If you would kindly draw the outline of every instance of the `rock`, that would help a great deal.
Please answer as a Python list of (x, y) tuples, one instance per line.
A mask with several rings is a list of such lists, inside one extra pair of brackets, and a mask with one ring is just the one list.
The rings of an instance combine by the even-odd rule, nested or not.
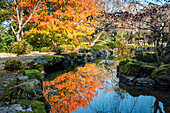
[(139, 76), (140, 66), (140, 64), (131, 62), (128, 62), (128, 63), (124, 65), (120, 65), (119, 68), (119, 72), (122, 74), (124, 74), (128, 76), (137, 76), (135, 77)]
[(28, 86), (33, 87), (37, 89), (40, 89), (41, 88), (41, 84), (39, 80), (35, 79), (32, 79), (28, 81), (20, 84), (17, 86)]
[(12, 105), (8, 107), (0, 107), (0, 113), (16, 113), (20, 111), (24, 112), (25, 111), (32, 111), (31, 107), (30, 106), (26, 109), (22, 109), (24, 108), (19, 104), (16, 104)]
[(25, 82), (29, 80), (29, 77), (27, 76), (17, 76), (17, 84), (19, 84)]
[(135, 79), (134, 83), (135, 81), (135, 85), (140, 85), (147, 86), (155, 84), (154, 80), (147, 78), (139, 78)]
[(126, 83), (128, 85), (134, 85), (134, 82), (135, 76), (126, 76), (122, 74), (119, 74), (119, 78), (121, 82)]
[(99, 63), (103, 63), (107, 65), (112, 65), (117, 63), (115, 61), (107, 60), (103, 60)]
[(65, 59), (64, 55), (45, 55), (47, 56), (39, 57), (37, 58), (32, 61), (33, 62), (39, 62), (43, 63), (43, 65), (48, 67), (49, 66), (55, 65), (56, 64), (60, 62), (64, 59)]
[(155, 66), (147, 65), (141, 65), (140, 68), (139, 77), (144, 77), (151, 76), (151, 72), (152, 73), (155, 68), (156, 70), (156, 67)]

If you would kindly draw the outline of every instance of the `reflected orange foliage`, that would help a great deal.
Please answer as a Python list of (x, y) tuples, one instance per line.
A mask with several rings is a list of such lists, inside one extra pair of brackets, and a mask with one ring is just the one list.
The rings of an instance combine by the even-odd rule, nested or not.
[(93, 64), (86, 64), (85, 67), (77, 67), (77, 69), (76, 71), (72, 71), (68, 73), (66, 73), (57, 77), (52, 81), (43, 81), (43, 84), (44, 88), (43, 92), (47, 101), (49, 102), (52, 107), (52, 113), (56, 113), (71, 112), (75, 111), (78, 107), (84, 107), (88, 106), (88, 102), (93, 100), (93, 96), (97, 96), (98, 92), (97, 93), (96, 88), (100, 86), (100, 84), (99, 82), (94, 80), (94, 76), (97, 74), (98, 74), (98, 68)]

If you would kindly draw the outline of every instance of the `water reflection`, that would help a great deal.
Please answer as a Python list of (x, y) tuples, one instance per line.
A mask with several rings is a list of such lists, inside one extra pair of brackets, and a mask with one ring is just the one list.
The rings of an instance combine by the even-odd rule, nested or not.
[(119, 82), (119, 80), (116, 76), (116, 65), (97, 65), (98, 69), (95, 64), (86, 64), (85, 67), (78, 67), (77, 70), (66, 73), (57, 77), (52, 81), (44, 81), (44, 91), (46, 98), (50, 103), (51, 106), (53, 106), (52, 113), (56, 113), (60, 112), (69, 113), (73, 112), (74, 113), (162, 113), (169, 112), (170, 99), (169, 98), (169, 92), (152, 91), (140, 90), (133, 87), (130, 87), (124, 84)]
[(85, 67), (77, 67), (76, 71), (72, 71), (68, 73), (66, 73), (57, 77), (52, 81), (44, 81), (43, 83), (44, 89), (43, 91), (46, 98), (52, 107), (52, 113), (65, 112), (69, 112), (69, 113), (76, 110), (79, 107), (84, 107), (88, 106), (88, 102), (92, 101), (94, 96), (97, 96), (98, 92), (96, 90), (100, 83), (96, 80), (94, 78), (97, 73), (98, 75), (98, 68), (93, 64), (86, 64)]

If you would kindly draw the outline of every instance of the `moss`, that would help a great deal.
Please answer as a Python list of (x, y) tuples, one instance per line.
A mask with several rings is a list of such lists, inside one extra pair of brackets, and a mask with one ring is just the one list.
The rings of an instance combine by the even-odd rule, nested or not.
[(136, 76), (137, 76), (140, 70), (140, 64), (129, 62), (128, 62), (125, 67), (125, 74), (128, 76), (133, 76), (131, 75)]
[(24, 100), (20, 100), (17, 104), (26, 105), (30, 105), (33, 101), (32, 100), (22, 99)]
[(142, 74), (142, 77), (144, 75), (148, 76), (149, 75), (150, 76), (154, 69), (155, 71), (156, 67), (151, 65), (141, 65), (141, 69), (140, 70)]
[(159, 73), (166, 72), (170, 73), (169, 65), (167, 64), (168, 65), (163, 65), (159, 67), (159, 69), (154, 70), (151, 74), (152, 79), (153, 78), (157, 78), (156, 77), (162, 74)]
[(128, 62), (132, 60), (131, 58), (127, 58), (125, 59), (121, 59), (119, 63), (119, 65), (123, 65), (128, 63)]
[(32, 95), (36, 94), (34, 93), (37, 92), (37, 89), (29, 86), (25, 87), (25, 92), (31, 95)]
[(54, 56), (48, 55), (44, 57), (48, 63), (52, 62), (54, 58), (52, 57)]
[(14, 70), (18, 70), (20, 68), (21, 64), (21, 62), (19, 61), (13, 60), (9, 60), (5, 62), (5, 69), (8, 70), (13, 71)]
[(32, 62), (34, 63), (30, 63), (29, 65), (31, 69), (36, 69), (40, 71), (41, 73), (44, 69), (44, 66), (42, 62)]
[(42, 75), (40, 71), (38, 70), (35, 69), (31, 70), (25, 70), (25, 75), (29, 77), (29, 79), (36, 79), (34, 78), (41, 80), (42, 80)]
[(44, 109), (45, 108), (45, 104), (42, 102), (38, 101), (34, 101), (31, 105), (31, 107), (33, 110), (36, 109), (42, 109), (43, 108)]
[(65, 59), (65, 57), (61, 55), (54, 55), (52, 56), (56, 58), (56, 60), (62, 59)]
[(158, 68), (170, 68), (170, 64), (164, 64), (166, 65), (162, 65)]
[(42, 102), (38, 101), (34, 101), (31, 103), (31, 107), (33, 111), (26, 111), (22, 112), (22, 111), (16, 113), (46, 113), (45, 108), (45, 104)]

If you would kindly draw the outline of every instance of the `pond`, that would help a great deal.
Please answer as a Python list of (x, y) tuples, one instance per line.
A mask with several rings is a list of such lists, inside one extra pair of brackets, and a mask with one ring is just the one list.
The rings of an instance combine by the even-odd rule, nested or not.
[(157, 91), (143, 90), (128, 86), (120, 82), (116, 75), (117, 74), (116, 69), (116, 63), (111, 65), (90, 63), (84, 66), (75, 68), (70, 71), (68, 71), (63, 74), (60, 72), (49, 74), (47, 76), (43, 82), (44, 87), (43, 92), (46, 99), (52, 107), (51, 112), (54, 113), (154, 113), (164, 113), (169, 112), (170, 108), (169, 109), (170, 104), (169, 100), (169, 92)]

